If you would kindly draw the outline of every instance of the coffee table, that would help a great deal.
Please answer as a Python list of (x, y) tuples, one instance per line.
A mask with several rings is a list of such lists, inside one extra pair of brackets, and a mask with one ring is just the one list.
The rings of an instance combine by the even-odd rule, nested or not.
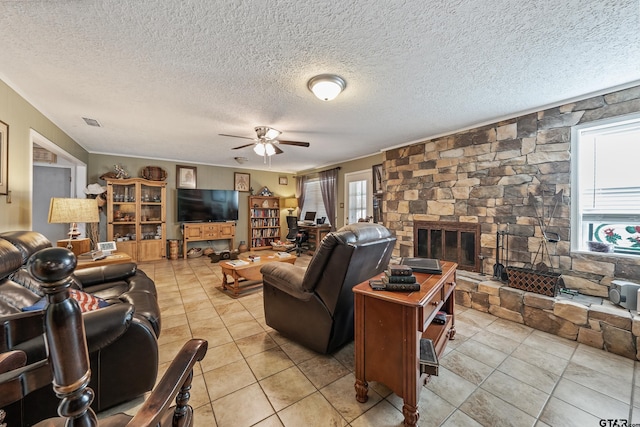
[[(287, 253), (288, 256), (279, 257), (276, 253), (254, 253), (243, 254), (238, 260), (222, 261), (219, 264), (222, 271), (222, 291), (230, 290), (233, 297), (238, 297), (243, 292), (262, 286), (262, 276), (259, 269), (264, 265), (271, 262), (286, 262), (294, 265), (297, 256)], [(259, 256), (260, 260), (254, 261), (250, 260), (249, 256)], [(228, 281), (228, 277), (232, 278), (233, 282)]]

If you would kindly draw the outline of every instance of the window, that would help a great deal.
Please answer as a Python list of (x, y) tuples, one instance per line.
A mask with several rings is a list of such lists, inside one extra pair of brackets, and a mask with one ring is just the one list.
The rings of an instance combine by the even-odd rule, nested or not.
[(372, 216), (373, 208), (372, 185), (372, 170), (364, 170), (345, 174), (345, 182), (344, 191), (345, 205), (346, 223), (349, 224), (357, 222), (361, 219), (367, 219)]
[(320, 180), (316, 178), (317, 179), (311, 179), (305, 183), (305, 195), (304, 204), (301, 209), (301, 218), (305, 217), (306, 212), (316, 212), (316, 219), (326, 217), (325, 224), (330, 224), (331, 222), (327, 214), (325, 209), (321, 191)]
[(348, 213), (349, 223), (358, 222), (359, 219), (367, 217), (367, 180), (359, 180), (357, 181), (351, 181), (348, 183), (349, 187), (348, 192)]
[(640, 175), (637, 171), (640, 154), (640, 114), (587, 124), (574, 128), (572, 139), (572, 197), (573, 207), (572, 236), (577, 236), (572, 241), (572, 250), (589, 250), (599, 252), (611, 252), (640, 256)]

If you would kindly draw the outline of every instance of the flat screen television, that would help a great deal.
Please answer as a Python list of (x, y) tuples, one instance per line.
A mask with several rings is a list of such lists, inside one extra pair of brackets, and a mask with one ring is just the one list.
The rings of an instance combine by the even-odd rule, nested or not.
[(229, 221), (238, 220), (238, 191), (230, 190), (206, 189), (177, 189), (177, 218), (178, 222), (206, 222)]

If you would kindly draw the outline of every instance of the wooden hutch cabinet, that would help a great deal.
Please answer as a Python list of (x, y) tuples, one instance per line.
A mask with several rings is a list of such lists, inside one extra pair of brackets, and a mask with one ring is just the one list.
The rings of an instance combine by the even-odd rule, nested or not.
[(257, 196), (249, 196), (249, 211), (250, 215), (249, 222), (249, 229), (250, 249), (272, 249), (271, 242), (280, 240), (281, 229), (280, 216), (279, 197)]
[(107, 179), (107, 239), (116, 242), (117, 250), (126, 253), (131, 256), (133, 260), (140, 262), (146, 261), (159, 260), (166, 257), (166, 183), (161, 181), (152, 181), (141, 178), (131, 178), (127, 179)]

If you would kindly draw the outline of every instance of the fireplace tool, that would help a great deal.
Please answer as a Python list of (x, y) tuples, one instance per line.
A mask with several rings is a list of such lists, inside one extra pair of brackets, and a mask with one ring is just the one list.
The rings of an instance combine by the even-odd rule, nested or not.
[[(533, 268), (540, 271), (548, 271), (550, 267), (553, 271), (553, 267), (547, 244), (547, 242), (556, 243), (560, 241), (560, 237), (558, 233), (547, 231), (547, 227), (550, 223), (552, 218), (555, 213), (558, 204), (563, 194), (563, 190), (560, 190), (553, 198), (555, 202), (555, 205), (552, 212), (550, 212), (547, 223), (545, 225), (544, 208), (544, 197), (543, 195), (541, 211), (538, 210), (537, 202), (533, 194), (529, 194), (529, 203), (534, 207), (537, 219), (543, 236), (533, 261)], [(544, 263), (545, 259), (545, 253), (549, 262), (548, 266)], [(540, 259), (539, 263), (536, 262)]]
[(502, 231), (496, 231), (496, 262), (493, 268), (494, 277), (501, 280), (505, 272), (505, 268), (503, 264), (500, 263), (500, 254)]

